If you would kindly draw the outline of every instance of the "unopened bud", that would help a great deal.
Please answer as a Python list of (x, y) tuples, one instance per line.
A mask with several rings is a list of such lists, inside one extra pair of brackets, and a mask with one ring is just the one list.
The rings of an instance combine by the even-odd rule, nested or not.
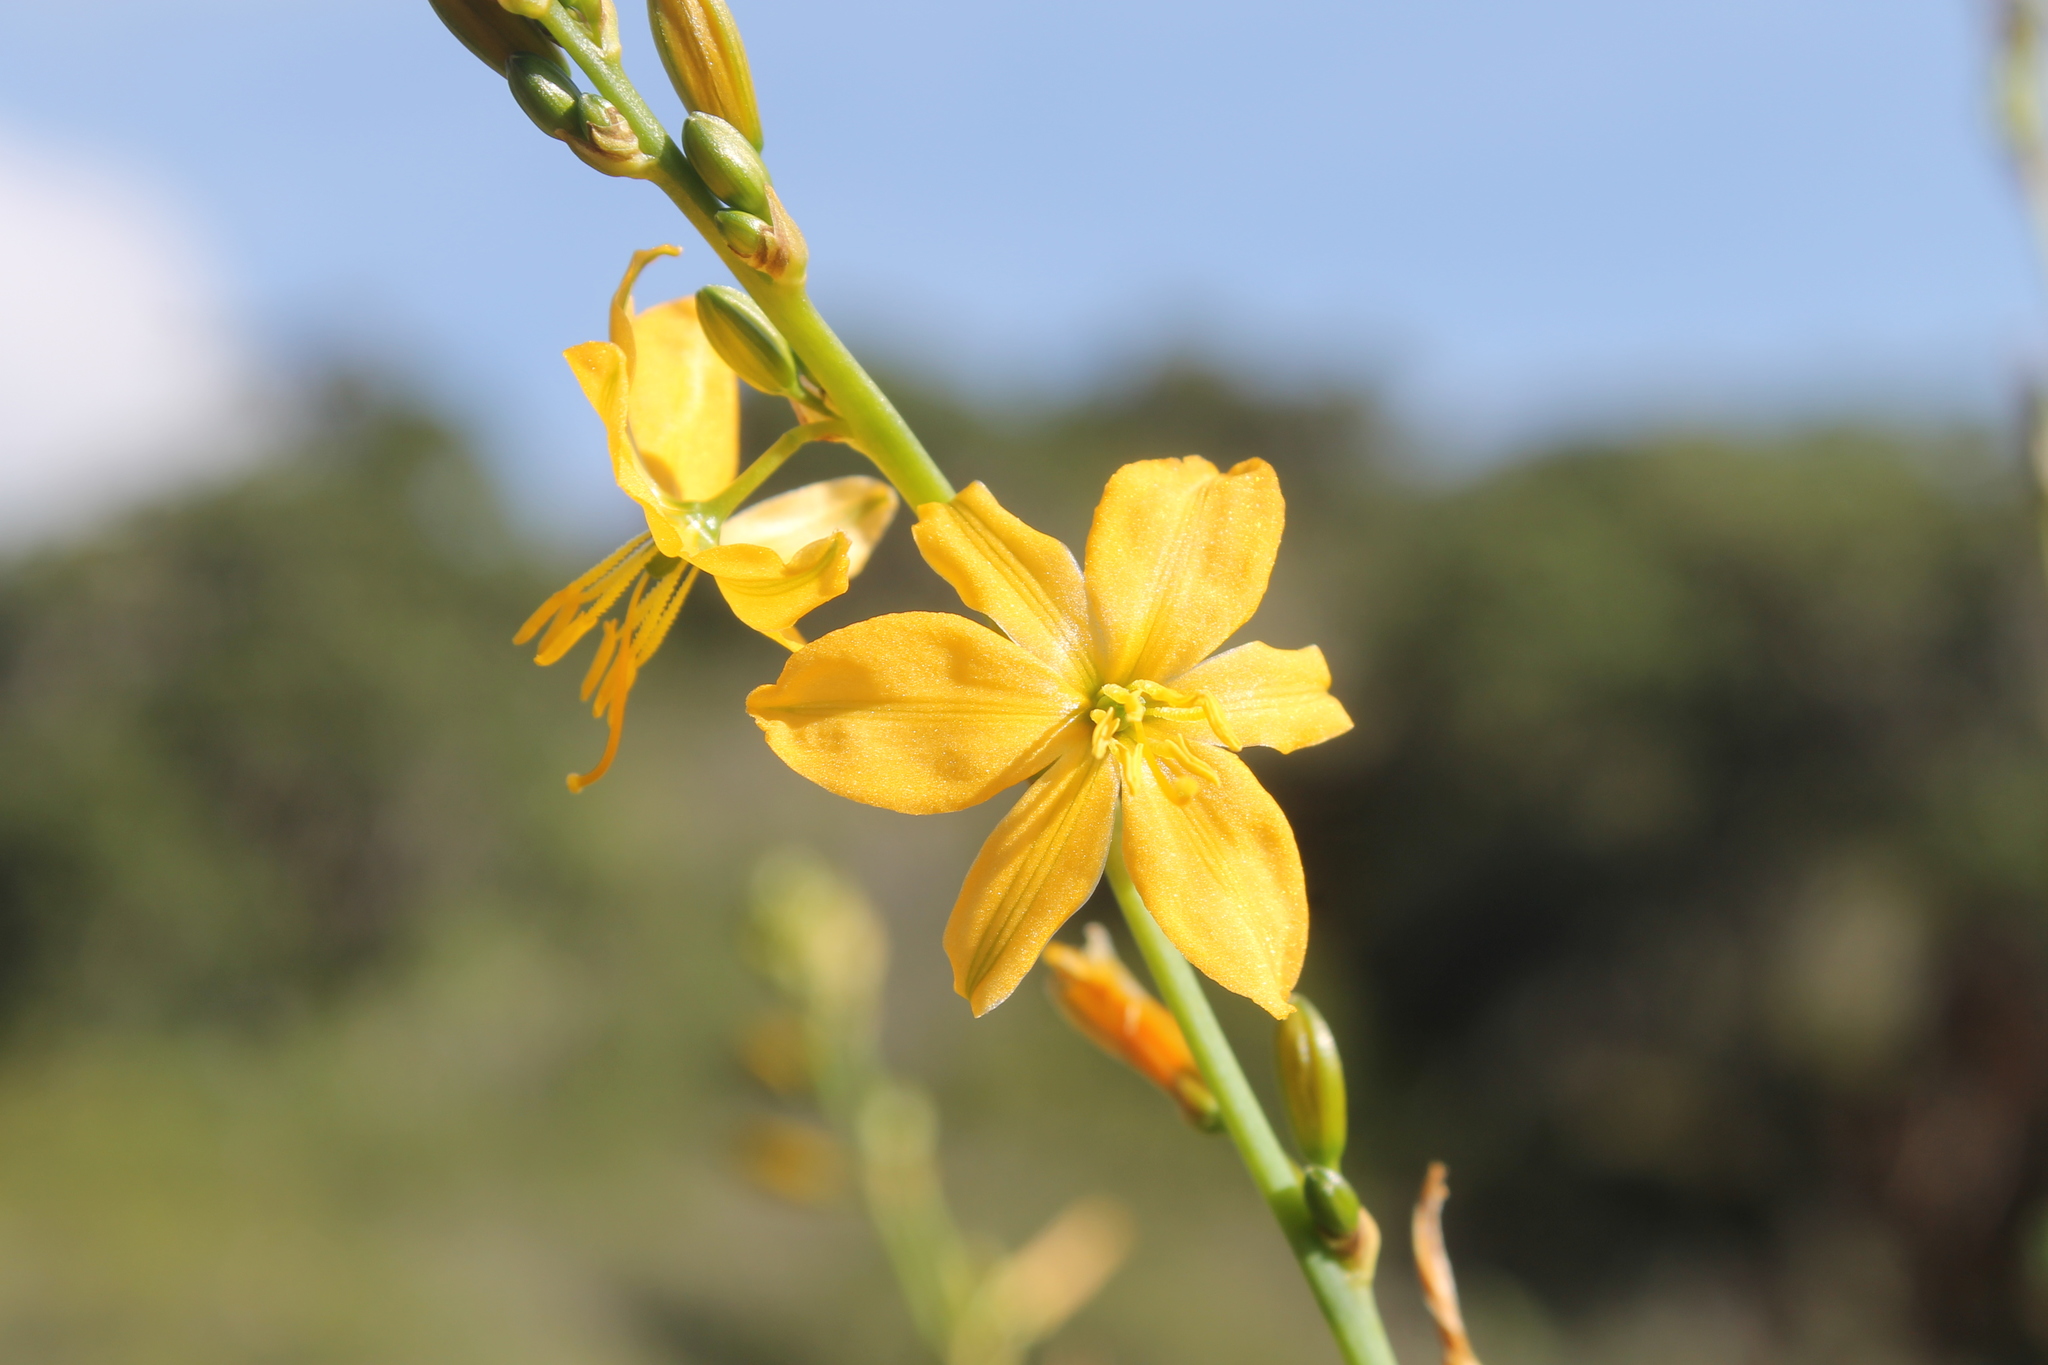
[(1361, 1207), (1355, 1192), (1340, 1173), (1326, 1166), (1312, 1165), (1304, 1173), (1303, 1194), (1305, 1203), (1318, 1232), (1326, 1241), (1337, 1244), (1348, 1240), (1356, 1230)]
[(661, 59), (679, 96), (691, 111), (715, 115), (734, 127), (757, 149), (763, 145), (763, 135), (745, 50), (736, 25), (723, 0), (649, 0), (650, 24)]
[(790, 348), (756, 303), (743, 292), (730, 286), (707, 286), (697, 293), (697, 316), (702, 330), (716, 352), (743, 380), (764, 393), (785, 397), (797, 389), (797, 365)]
[(1093, 922), (1086, 927), (1083, 950), (1060, 942), (1047, 945), (1042, 959), (1052, 973), (1049, 985), (1054, 1002), (1069, 1023), (1110, 1055), (1126, 1063), (1171, 1095), (1191, 1125), (1212, 1132), (1221, 1124), (1217, 1102), (1202, 1080), (1181, 1028), (1173, 1015), (1142, 987), (1119, 960), (1106, 929)]
[(579, 104), (580, 94), (572, 81), (551, 58), (521, 52), (510, 59), (507, 75), (510, 89), (517, 104), (541, 130), (551, 136), (566, 140), (581, 135), (585, 125)]
[(1312, 1165), (1304, 1172), (1302, 1191), (1304, 1204), (1319, 1237), (1356, 1274), (1369, 1281), (1375, 1272), (1382, 1235), (1375, 1220), (1364, 1210), (1353, 1188), (1339, 1172), (1328, 1167)]
[(801, 233), (781, 205), (778, 195), (770, 188), (768, 196), (772, 221), (766, 222), (752, 214), (736, 210), (725, 210), (714, 215), (722, 237), (732, 252), (741, 262), (778, 280), (802, 280), (807, 262), (807, 246)]
[(1345, 1078), (1335, 1039), (1326, 1021), (1306, 997), (1296, 994), (1292, 999), (1296, 1011), (1277, 1027), (1276, 1045), (1279, 1080), (1299, 1148), (1306, 1165), (1336, 1168), (1342, 1161), (1347, 1133)]
[(754, 215), (736, 210), (725, 210), (713, 216), (726, 243), (736, 254), (752, 263), (764, 257), (772, 244), (771, 225)]
[(769, 176), (755, 148), (733, 125), (714, 115), (700, 112), (690, 115), (682, 127), (682, 146), (689, 162), (713, 193), (732, 207), (765, 219), (771, 214), (768, 194)]
[(559, 59), (559, 50), (545, 29), (532, 19), (508, 12), (495, 0), (429, 0), (440, 20), (472, 53), (501, 75), (506, 75), (511, 58), (521, 53)]

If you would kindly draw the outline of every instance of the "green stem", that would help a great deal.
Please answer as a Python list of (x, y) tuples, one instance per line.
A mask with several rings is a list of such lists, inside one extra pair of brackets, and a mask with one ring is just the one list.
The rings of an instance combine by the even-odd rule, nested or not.
[(1318, 1238), (1303, 1202), (1300, 1173), (1275, 1134), (1211, 1008), (1198, 975), (1154, 921), (1133, 884), (1124, 859), (1120, 824), (1108, 860), (1107, 877), (1161, 996), (1179, 1022), (1203, 1076), (1217, 1100), (1227, 1132), (1296, 1257), (1348, 1365), (1398, 1365), (1380, 1318), (1370, 1283), (1362, 1281)]
[(727, 518), (797, 451), (809, 443), (841, 439), (847, 434), (845, 424), (835, 421), (802, 424), (786, 431), (722, 492), (706, 504), (708, 510), (721, 519)]
[(723, 207), (701, 180), (618, 64), (610, 62), (570, 13), (556, 0), (541, 20), (604, 97), (619, 109), (655, 166), (645, 177), (667, 194), (737, 280), (758, 303), (829, 397), (835, 414), (847, 425), (848, 441), (870, 459), (912, 506), (952, 500), (954, 489), (891, 402), (817, 312), (801, 282), (779, 281), (749, 266), (731, 251), (712, 216)]

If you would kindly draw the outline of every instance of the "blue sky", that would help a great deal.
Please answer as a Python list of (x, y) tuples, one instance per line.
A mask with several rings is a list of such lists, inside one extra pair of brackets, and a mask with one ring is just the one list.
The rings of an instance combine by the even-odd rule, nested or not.
[[(1909, 410), (1994, 412), (2024, 367), (2048, 352), (2035, 268), (1987, 133), (1981, 84), (1987, 7), (1969, 0), (1439, 0), (1427, 5), (1368, 0), (1038, 0), (1034, 4), (732, 0), (750, 44), (776, 180), (812, 242), (814, 292), (840, 328), (871, 352), (929, 365), (990, 393), (1038, 392), (1100, 382), (1168, 346), (1209, 350), (1284, 380), (1378, 382), (1424, 434), (1482, 450), (1586, 421), (1803, 412), (1874, 401)], [(526, 125), (492, 74), (441, 32), (424, 0), (222, 0), (198, 9), (140, 0), (96, 0), (89, 31), (65, 5), (17, 6), (8, 24), (22, 59), (0, 91), (0, 137), (154, 197), (192, 239), (244, 351), (261, 374), (288, 376), (326, 353), (379, 356), (480, 425), (532, 494), (594, 508), (606, 497), (600, 441), (557, 353), (601, 331), (603, 302), (629, 250), (688, 232), (650, 189), (596, 177)], [(643, 299), (714, 279), (695, 250), (649, 275)], [(661, 109), (677, 107), (631, 22), (629, 60)], [(0, 272), (36, 269), (16, 251)]]

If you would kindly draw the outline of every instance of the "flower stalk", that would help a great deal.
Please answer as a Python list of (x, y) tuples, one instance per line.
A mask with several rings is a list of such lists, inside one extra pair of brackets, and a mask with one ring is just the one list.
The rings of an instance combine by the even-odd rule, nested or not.
[(1162, 999), (1178, 1020), (1209, 1089), (1215, 1095), (1224, 1127), (1297, 1259), (1348, 1365), (1398, 1365), (1374, 1300), (1370, 1279), (1357, 1273), (1320, 1236), (1303, 1195), (1303, 1178), (1275, 1133), (1211, 1007), (1197, 974), (1157, 925), (1141, 899), (1124, 862), (1121, 827), (1114, 836), (1107, 866), (1107, 878)]
[(725, 209), (639, 94), (619, 62), (608, 57), (560, 0), (549, 0), (538, 19), (631, 128), (650, 163), (637, 174), (664, 191), (762, 309), (831, 400), (833, 411), (847, 424), (848, 442), (870, 459), (912, 507), (951, 500), (955, 490), (888, 398), (819, 314), (800, 279), (777, 279), (750, 265), (727, 241), (716, 216)]

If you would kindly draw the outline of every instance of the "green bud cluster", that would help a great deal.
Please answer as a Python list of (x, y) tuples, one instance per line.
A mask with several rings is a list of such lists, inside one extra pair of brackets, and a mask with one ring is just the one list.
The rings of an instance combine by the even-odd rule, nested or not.
[(1356, 1269), (1369, 1276), (1378, 1251), (1378, 1230), (1340, 1169), (1347, 1139), (1347, 1099), (1342, 1062), (1333, 1033), (1322, 1015), (1305, 996), (1293, 996), (1295, 1011), (1276, 1032), (1276, 1060), (1280, 1085), (1304, 1168), (1301, 1190), (1304, 1205), (1320, 1239)]
[(728, 208), (713, 214), (719, 233), (739, 262), (781, 281), (801, 281), (807, 262), (807, 249), (802, 234), (781, 205), (756, 146), (741, 130), (713, 113), (693, 112), (683, 124), (680, 142), (686, 158), (706, 188)]

